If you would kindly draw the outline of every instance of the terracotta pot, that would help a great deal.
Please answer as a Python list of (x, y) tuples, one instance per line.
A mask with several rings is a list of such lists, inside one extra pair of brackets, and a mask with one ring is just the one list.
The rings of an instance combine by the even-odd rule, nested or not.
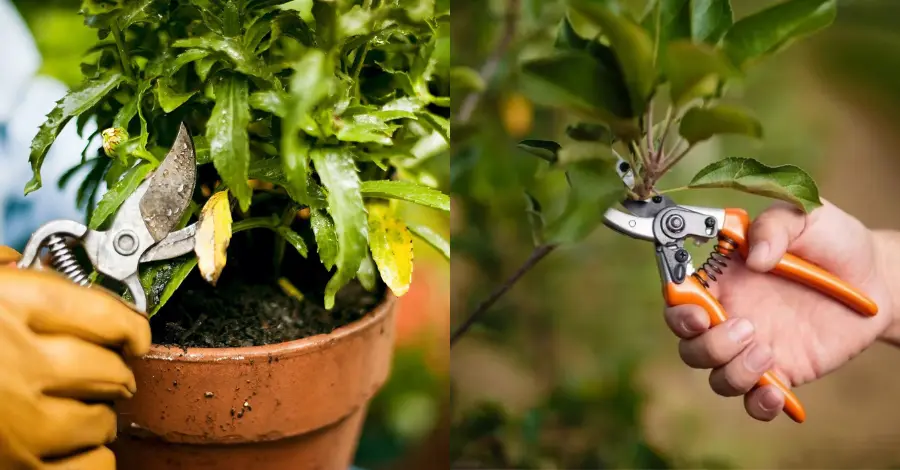
[(132, 363), (138, 391), (131, 400), (117, 404), (119, 435), (111, 446), (117, 457), (118, 468), (132, 470), (159, 469), (347, 470), (352, 462), (368, 402), (388, 378), (393, 350), (395, 297), (389, 294), (386, 300), (362, 319), (328, 334), (272, 345), (241, 348), (172, 348), (154, 345), (150, 353)]

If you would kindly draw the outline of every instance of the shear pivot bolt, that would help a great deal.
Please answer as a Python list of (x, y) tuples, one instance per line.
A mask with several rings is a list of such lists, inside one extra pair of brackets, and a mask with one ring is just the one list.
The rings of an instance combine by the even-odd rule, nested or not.
[(117, 252), (122, 255), (125, 256), (133, 254), (137, 249), (137, 240), (133, 233), (127, 231), (122, 233), (121, 233), (115, 238), (114, 245)]
[(687, 251), (682, 249), (676, 252), (674, 258), (675, 256), (676, 261), (680, 262), (684, 262), (688, 260), (689, 256), (688, 252)]
[(680, 232), (684, 227), (684, 220), (681, 216), (677, 215), (673, 215), (673, 216), (667, 219), (666, 223), (667, 227), (674, 232)]

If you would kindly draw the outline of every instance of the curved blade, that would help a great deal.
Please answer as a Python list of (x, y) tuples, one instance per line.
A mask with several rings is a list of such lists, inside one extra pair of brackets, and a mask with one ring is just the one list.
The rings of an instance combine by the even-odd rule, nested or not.
[(158, 242), (167, 236), (178, 223), (190, 203), (195, 187), (197, 177), (195, 148), (190, 133), (182, 122), (172, 148), (151, 178), (147, 189), (140, 201), (140, 212), (147, 228), (154, 240)]

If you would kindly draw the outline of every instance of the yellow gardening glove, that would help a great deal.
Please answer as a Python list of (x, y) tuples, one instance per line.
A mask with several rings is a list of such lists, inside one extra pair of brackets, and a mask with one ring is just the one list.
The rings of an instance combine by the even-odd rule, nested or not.
[(111, 406), (102, 402), (131, 397), (135, 391), (135, 380), (122, 355), (143, 355), (149, 350), (151, 335), (147, 319), (101, 289), (80, 287), (53, 271), (17, 270), (14, 264), (20, 255), (7, 247), (0, 247), (0, 390), (0, 469), (114, 470), (115, 464), (113, 453), (104, 446), (116, 437), (116, 416)]

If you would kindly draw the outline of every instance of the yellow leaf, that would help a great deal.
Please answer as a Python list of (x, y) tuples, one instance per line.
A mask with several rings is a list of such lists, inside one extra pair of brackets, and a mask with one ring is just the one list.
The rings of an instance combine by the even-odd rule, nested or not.
[(214, 286), (226, 264), (226, 254), (232, 233), (232, 223), (231, 208), (227, 189), (213, 194), (202, 208), (199, 219), (194, 250), (198, 258), (198, 267), (205, 280)]
[(379, 203), (367, 205), (368, 217), (369, 241), (372, 257), (377, 266), (382, 278), (395, 295), (399, 297), (407, 292), (411, 281), (413, 266), (413, 243), (411, 234), (404, 222), (397, 218), (389, 205)]

